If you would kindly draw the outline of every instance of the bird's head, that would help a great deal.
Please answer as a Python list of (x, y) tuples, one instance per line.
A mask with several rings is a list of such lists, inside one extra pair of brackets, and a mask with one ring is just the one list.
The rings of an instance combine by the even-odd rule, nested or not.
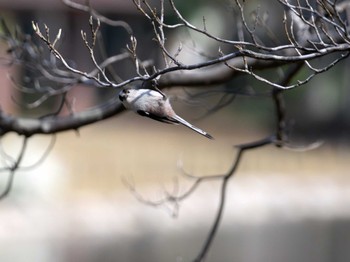
[(130, 90), (128, 89), (124, 89), (122, 90), (121, 90), (119, 94), (119, 98), (121, 102), (125, 101), (130, 93)]

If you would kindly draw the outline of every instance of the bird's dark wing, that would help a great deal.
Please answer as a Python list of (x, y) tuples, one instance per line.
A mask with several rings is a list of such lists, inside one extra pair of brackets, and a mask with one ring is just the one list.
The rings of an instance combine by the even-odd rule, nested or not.
[(137, 113), (142, 116), (151, 118), (151, 119), (165, 123), (172, 124), (178, 124), (178, 121), (174, 119), (170, 119), (170, 118), (157, 115), (151, 113), (146, 111), (140, 110), (138, 110)]

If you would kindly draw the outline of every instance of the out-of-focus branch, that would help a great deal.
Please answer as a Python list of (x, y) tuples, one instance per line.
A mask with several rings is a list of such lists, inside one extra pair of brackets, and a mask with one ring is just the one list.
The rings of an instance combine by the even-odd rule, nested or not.
[(87, 12), (93, 17), (97, 20), (99, 20), (104, 23), (114, 27), (120, 27), (124, 28), (127, 32), (127, 33), (131, 35), (133, 31), (129, 24), (123, 21), (119, 20), (113, 20), (106, 17), (97, 12), (96, 10), (91, 7), (90, 0), (85, 1), (86, 4), (82, 4), (69, 0), (62, 0), (63, 3), (67, 6), (73, 8), (73, 9), (82, 11)]
[(5, 168), (5, 172), (7, 169), (9, 172), (9, 176), (7, 180), (7, 182), (4, 189), (0, 194), (0, 201), (4, 199), (9, 193), (11, 190), (14, 178), (15, 173), (18, 169), (21, 163), (27, 148), (28, 137), (26, 137), (24, 136), (20, 151), (17, 157), (9, 167)]

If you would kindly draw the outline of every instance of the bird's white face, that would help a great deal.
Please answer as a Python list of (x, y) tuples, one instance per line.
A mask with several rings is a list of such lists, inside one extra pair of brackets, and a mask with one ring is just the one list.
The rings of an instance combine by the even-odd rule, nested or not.
[(130, 93), (133, 90), (128, 89), (124, 89), (120, 91), (119, 95), (119, 99), (123, 104), (126, 108), (127, 107), (126, 104), (128, 104), (127, 100), (128, 100)]

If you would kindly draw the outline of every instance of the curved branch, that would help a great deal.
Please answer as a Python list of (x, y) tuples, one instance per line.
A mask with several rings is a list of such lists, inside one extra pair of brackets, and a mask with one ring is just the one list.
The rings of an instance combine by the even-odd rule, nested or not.
[[(231, 168), (226, 174), (213, 176), (219, 178), (222, 178), (222, 183), (220, 191), (220, 197), (218, 210), (215, 217), (214, 222), (211, 228), (204, 244), (200, 252), (194, 261), (199, 262), (203, 261), (210, 248), (213, 241), (217, 232), (223, 213), (226, 200), (227, 186), (230, 179), (235, 173), (239, 165), (242, 156), (245, 151), (248, 150), (260, 147), (274, 143), (275, 139), (274, 136), (253, 142), (236, 146), (238, 149), (237, 155), (236, 155)], [(209, 179), (214, 178), (210, 175)]]
[(124, 28), (127, 32), (128, 34), (132, 34), (132, 29), (129, 24), (123, 21), (110, 19), (100, 14), (90, 6), (90, 1), (85, 1), (87, 5), (82, 4), (69, 0), (62, 0), (63, 3), (67, 6), (76, 10), (78, 10), (90, 13), (95, 19), (99, 19), (102, 22), (111, 26), (116, 27), (120, 27)]
[(35, 134), (52, 134), (69, 130), (76, 130), (83, 126), (88, 125), (113, 116), (123, 111), (124, 109), (122, 105), (115, 99), (111, 99), (111, 100), (99, 106), (80, 112), (65, 116), (51, 116), (39, 119), (33, 118), (28, 118), (16, 117), (6, 114), (2, 111), (0, 111), (0, 137), (8, 132), (12, 132), (29, 137)]

